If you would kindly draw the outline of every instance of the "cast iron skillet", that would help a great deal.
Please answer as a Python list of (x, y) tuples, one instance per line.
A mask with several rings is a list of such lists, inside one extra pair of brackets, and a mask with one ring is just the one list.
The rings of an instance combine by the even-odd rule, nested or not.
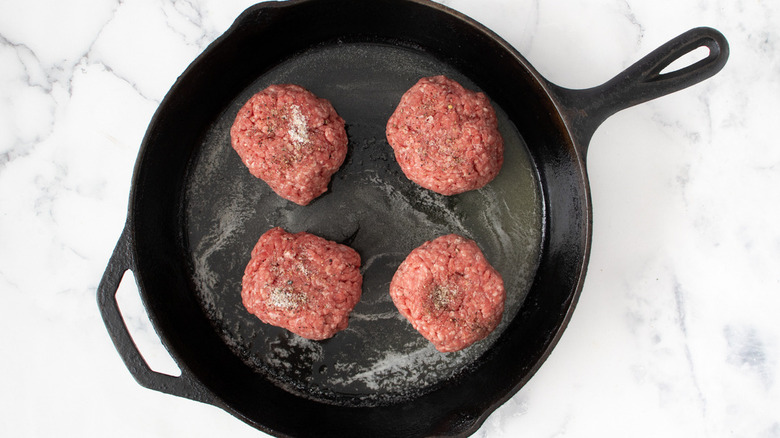
[[(517, 51), (485, 27), (446, 7), (423, 0), (300, 0), (252, 6), (183, 73), (161, 104), (148, 129), (136, 163), (126, 225), (99, 286), (98, 301), (107, 329), (132, 375), (145, 387), (218, 406), (258, 429), (278, 436), (462, 436), (475, 432), (488, 415), (526, 383), (550, 353), (569, 320), (583, 284), (591, 239), (591, 205), (584, 159), (592, 133), (608, 116), (622, 109), (687, 87), (718, 73), (728, 58), (728, 44), (721, 34), (709, 28), (695, 28), (668, 42), (604, 85), (586, 90), (568, 90), (547, 82)], [(415, 186), (403, 176), (384, 137), (384, 124), (403, 93), (420, 77), (443, 73), (487, 94), (497, 108), (507, 147), (505, 164), (498, 178), (485, 188), (448, 198)], [(240, 278), (255, 240), (276, 224), (293, 232), (308, 231), (353, 246), (363, 258), (364, 295), (350, 318), (350, 327), (329, 340), (314, 343), (262, 323), (243, 310), (240, 301)], [(276, 82), (295, 82), (330, 100), (347, 123), (351, 151), (326, 194), (304, 208), (275, 196), (263, 182), (250, 176), (230, 146), (227, 132), (239, 107), (252, 93)], [(439, 354), (397, 314), (387, 293), (388, 282), (405, 255), (424, 241), (452, 231), (474, 239), (505, 278), (509, 295), (503, 322), (491, 337), (459, 353)], [(134, 272), (143, 301), (160, 338), (182, 371), (179, 377), (152, 372), (138, 352), (124, 324), (114, 296), (125, 271)], [(709, 56), (687, 67), (661, 74), (671, 62), (700, 47), (709, 48)]]

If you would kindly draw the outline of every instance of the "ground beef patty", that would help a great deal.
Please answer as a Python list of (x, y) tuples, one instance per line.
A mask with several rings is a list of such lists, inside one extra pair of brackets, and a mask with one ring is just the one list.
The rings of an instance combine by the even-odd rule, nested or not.
[(443, 76), (436, 76), (421, 79), (403, 95), (399, 104), (387, 123), (386, 134), (389, 143), (394, 150), (397, 162), (408, 178), (421, 186), (444, 195), (453, 195), (482, 187), (495, 178), (502, 166), (504, 146), (503, 139), (498, 130), (496, 114), (487, 97), (483, 93), (468, 91), (455, 81)]
[(247, 310), (266, 323), (282, 327), (305, 338), (316, 340), (327, 339), (348, 326), (348, 316), (361, 297), (362, 276), (359, 271), (361, 261), (358, 253), (351, 248), (305, 232), (291, 234), (276, 226), (261, 236), (253, 250), (242, 280), (242, 301)]
[(252, 174), (263, 180), (279, 195), (300, 205), (306, 205), (326, 191), (332, 175), (336, 172), (346, 157), (348, 140), (344, 121), (326, 99), (321, 99), (302, 87), (290, 84), (272, 85), (251, 97), (239, 111), (230, 132), (232, 145)]
[(451, 352), (461, 350), (484, 338), (494, 330), (502, 318), (505, 299), (505, 291), (502, 277), (488, 262), (474, 241), (451, 233), (425, 243), (411, 252), (397, 270), (390, 284), (390, 294), (400, 313), (410, 321), (413, 326), (441, 352)]

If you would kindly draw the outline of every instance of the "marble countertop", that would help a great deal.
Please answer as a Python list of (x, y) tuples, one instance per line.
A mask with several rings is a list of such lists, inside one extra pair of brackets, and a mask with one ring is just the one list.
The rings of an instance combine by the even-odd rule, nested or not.
[[(624, 437), (780, 437), (780, 147), (777, 137), (780, 96), (780, 3), (768, 0), (711, 1), (673, 0), (542, 1), (538, 0), (447, 0), (442, 2), (487, 25), (514, 46), (550, 81), (569, 88), (583, 88), (601, 84), (664, 42), (690, 28), (706, 25), (724, 32), (731, 45), (731, 57), (723, 71), (706, 82), (614, 115), (599, 128), (590, 145), (588, 165), (593, 201), (593, 242), (588, 274), (576, 312), (556, 349), (530, 382), (490, 416), (475, 437)], [(251, 0), (8, 0), (0, 3), (0, 350), (0, 434), (4, 436), (255, 437), (264, 435), (217, 408), (145, 389), (133, 380), (109, 339), (95, 304), (95, 289), (123, 227), (134, 162), (149, 119), (176, 78), (207, 45), (225, 31)], [(124, 281), (119, 303), (148, 362), (163, 372), (174, 367), (147, 324), (133, 281)]]

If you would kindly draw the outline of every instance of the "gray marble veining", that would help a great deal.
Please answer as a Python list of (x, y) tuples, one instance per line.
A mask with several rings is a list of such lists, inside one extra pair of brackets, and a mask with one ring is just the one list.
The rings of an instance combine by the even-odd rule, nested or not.
[[(527, 386), (490, 416), (476, 437), (624, 437), (780, 437), (780, 253), (780, 145), (777, 136), (780, 101), (780, 3), (766, 0), (711, 1), (623, 0), (553, 2), (540, 0), (442, 0), (446, 4), (482, 22), (512, 44), (549, 80), (564, 87), (583, 88), (601, 84), (653, 49), (687, 29), (707, 24), (725, 33), (731, 46), (731, 58), (723, 71), (703, 84), (615, 114), (594, 134), (588, 157), (594, 212), (593, 244), (588, 274), (578, 309), (557, 348)], [(0, 2), (0, 291), (4, 303), (0, 308), (0, 407), (4, 436), (129, 436), (162, 437), (263, 436), (217, 408), (143, 389), (133, 381), (107, 337), (95, 305), (95, 288), (124, 223), (132, 170), (139, 145), (153, 112), (180, 72), (252, 2), (247, 0), (45, 0)], [(124, 309), (140, 343), (161, 349), (140, 305), (129, 300)], [(128, 280), (122, 285), (132, 294), (135, 286)]]

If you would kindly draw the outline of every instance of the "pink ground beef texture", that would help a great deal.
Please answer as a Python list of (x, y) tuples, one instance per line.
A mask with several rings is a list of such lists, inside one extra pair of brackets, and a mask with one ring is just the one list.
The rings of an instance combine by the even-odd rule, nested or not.
[(496, 328), (502, 318), (506, 294), (502, 277), (488, 262), (474, 241), (451, 233), (425, 243), (411, 252), (398, 268), (390, 284), (390, 294), (398, 310), (412, 325), (441, 352), (452, 352), (461, 350), (486, 337)]
[(504, 141), (499, 131), (496, 114), (487, 97), (482, 93), (467, 90), (455, 81), (443, 76), (435, 76), (421, 79), (403, 95), (397, 108), (388, 121), (386, 128), (386, 135), (401, 168), (408, 178), (423, 187), (444, 195), (453, 195), (482, 187), (494, 179), (503, 165)]
[(242, 301), (247, 310), (258, 317), (263, 322), (284, 328), (307, 339), (320, 340), (329, 338), (347, 327), (350, 313), (361, 297), (362, 277), (359, 270), (361, 262), (359, 254), (351, 248), (305, 232), (291, 234), (276, 226), (261, 236), (253, 250), (242, 280)]
[(332, 175), (338, 170), (346, 157), (348, 140), (344, 122), (327, 99), (322, 99), (300, 86), (291, 84), (272, 85), (251, 97), (239, 111), (230, 132), (232, 146), (252, 174), (266, 182), (276, 194), (300, 205), (306, 205), (326, 191)]

